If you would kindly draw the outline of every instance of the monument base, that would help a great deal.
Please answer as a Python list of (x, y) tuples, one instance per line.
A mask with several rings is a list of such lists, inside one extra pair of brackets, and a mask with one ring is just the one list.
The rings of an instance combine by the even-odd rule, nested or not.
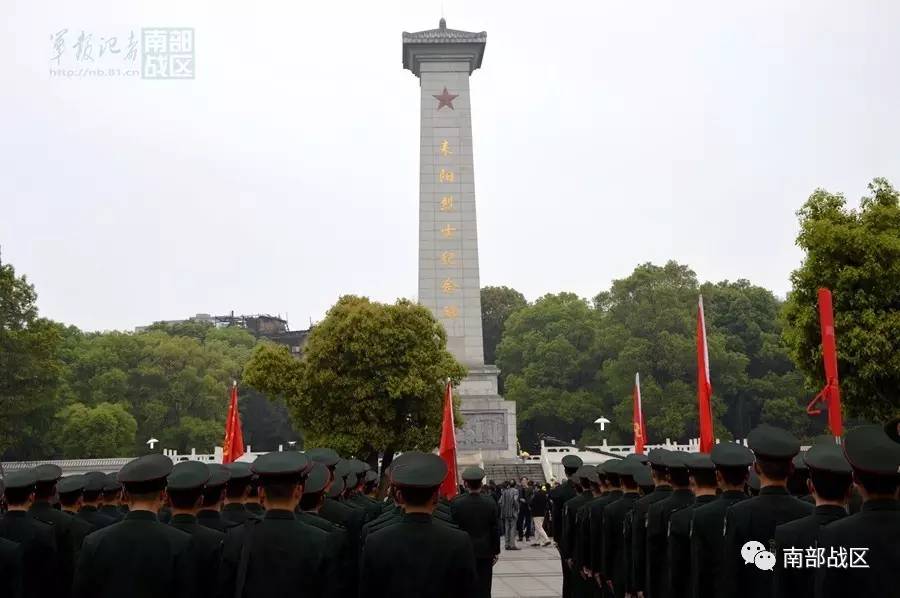
[(464, 422), (463, 426), (457, 433), (457, 445), (461, 463), (476, 459), (480, 455), (480, 462), (493, 462), (517, 457), (516, 426), (516, 402), (504, 400), (498, 393), (498, 379), (499, 369), (491, 364), (478, 367), (470, 367), (468, 376), (462, 381), (455, 392), (460, 399), (460, 409)]

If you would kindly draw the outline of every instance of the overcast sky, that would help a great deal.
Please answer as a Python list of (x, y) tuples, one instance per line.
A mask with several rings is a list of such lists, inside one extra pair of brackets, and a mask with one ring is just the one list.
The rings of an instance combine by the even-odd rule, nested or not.
[[(429, 0), (344, 2), (82, 1), (4, 0), (0, 5), (0, 67), (0, 241), (4, 258), (36, 284), (42, 315), (90, 329), (120, 329), (202, 313), (286, 313), (294, 329), (319, 319), (341, 294), (356, 293), (387, 301), (417, 293), (419, 81), (401, 66), (401, 32), (436, 28), (443, 7), (448, 27), (489, 33), (485, 59), (471, 81), (482, 285), (511, 285), (530, 298), (567, 289), (589, 298), (643, 262), (675, 259), (694, 268), (701, 280), (747, 278), (784, 296), (798, 261), (796, 210), (815, 187), (844, 192), (855, 204), (872, 177), (885, 176), (900, 185), (900, 3), (894, 1), (724, 2), (524, 2)], [(60, 66), (79, 67), (73, 47), (81, 30), (93, 36), (93, 56), (100, 66), (126, 68), (99, 55), (100, 38), (118, 37), (116, 49), (125, 50), (129, 31), (158, 26), (195, 28), (195, 80), (51, 76), (52, 34), (68, 28)]]

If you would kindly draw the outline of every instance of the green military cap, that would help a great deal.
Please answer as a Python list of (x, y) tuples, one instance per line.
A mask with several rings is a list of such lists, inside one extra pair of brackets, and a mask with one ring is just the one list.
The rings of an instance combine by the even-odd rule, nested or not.
[(690, 453), (685, 456), (686, 464), (689, 470), (695, 470), (699, 471), (704, 470), (713, 470), (715, 466), (710, 456), (710, 455), (702, 453)]
[(358, 483), (360, 476), (362, 476), (372, 468), (368, 465), (369, 464), (358, 459), (348, 459), (346, 467), (348, 472), (344, 477), (348, 477), (352, 474), (358, 477), (355, 483)]
[(39, 483), (52, 483), (58, 481), (62, 476), (62, 469), (58, 466), (54, 464), (41, 464), (34, 468), (38, 484)]
[(848, 461), (854, 469), (869, 474), (890, 476), (900, 474), (900, 444), (892, 441), (881, 425), (867, 425), (853, 429), (845, 435), (843, 445), (843, 452)]
[(685, 469), (688, 467), (687, 456), (689, 454), (679, 451), (669, 451), (663, 458), (663, 464), (669, 469)]
[(837, 444), (835, 437), (831, 435), (818, 435), (813, 438), (810, 445), (820, 444), (824, 443)]
[(30, 469), (19, 470), (8, 473), (3, 480), (4, 487), (7, 489), (25, 489), (35, 486), (38, 480), (37, 474), (34, 468), (28, 468)]
[(619, 467), (619, 475), (623, 476), (636, 478), (642, 474), (642, 472), (646, 472), (649, 476), (648, 468), (639, 461), (635, 459), (630, 459), (626, 457), (625, 459), (621, 460)]
[(269, 476), (291, 476), (289, 475), (301, 476), (309, 470), (311, 463), (308, 457), (301, 453), (293, 451), (279, 451), (265, 454), (258, 457), (251, 467), (252, 471), (262, 477)]
[(437, 455), (429, 453), (411, 452), (405, 454), (409, 456), (399, 464), (392, 468), (391, 477), (392, 482), (396, 487), (430, 488), (439, 486), (447, 476), (448, 469), (446, 463)]
[(808, 469), (806, 461), (804, 459), (806, 453), (802, 451), (793, 457), (792, 462), (795, 470), (803, 471), (807, 471)]
[(800, 452), (800, 441), (792, 434), (786, 430), (766, 424), (762, 424), (750, 431), (747, 438), (749, 447), (756, 455), (773, 459), (791, 459)]
[(121, 489), (121, 485), (119, 482), (115, 473), (110, 473), (106, 475), (106, 480), (103, 486), (103, 492), (113, 492), (117, 491)]
[(597, 483), (599, 479), (596, 467), (592, 465), (583, 465), (575, 472), (574, 477), (581, 479), (586, 479), (592, 483)]
[(758, 474), (757, 474), (753, 469), (749, 470), (749, 475), (747, 483), (750, 488), (756, 491), (759, 491), (761, 486), (761, 482)]
[(308, 458), (315, 462), (321, 463), (328, 467), (335, 467), (341, 459), (340, 455), (333, 449), (324, 447), (322, 448), (314, 448), (305, 452)]
[(832, 442), (830, 443), (822, 443), (814, 445), (807, 451), (803, 454), (804, 464), (810, 469), (835, 473), (842, 473), (849, 474), (853, 470), (844, 455), (841, 447)]
[(895, 418), (887, 422), (884, 427), (885, 433), (895, 442), (900, 443), (900, 417), (895, 417)]
[(365, 472), (365, 483), (372, 483), (378, 481), (379, 478), (378, 473), (371, 469)]
[(85, 492), (101, 492), (106, 482), (106, 473), (95, 471), (85, 473), (85, 484), (83, 488)]
[(349, 459), (341, 459), (336, 465), (334, 471), (335, 477), (339, 477), (345, 479), (352, 473), (354, 473), (354, 469)]
[(755, 461), (753, 453), (748, 448), (741, 444), (730, 442), (720, 442), (714, 446), (710, 454), (710, 458), (715, 465), (719, 467), (747, 467)]
[[(117, 481), (122, 484), (141, 483), (164, 479), (171, 473), (173, 466), (172, 460), (168, 457), (161, 454), (150, 454), (135, 459), (126, 464), (117, 474)], [(104, 482), (103, 486), (105, 486), (105, 475)]]
[(250, 464), (245, 462), (236, 462), (238, 461), (223, 465), (230, 475), (229, 481), (249, 482), (253, 475)]
[(644, 464), (648, 463), (648, 459), (647, 455), (634, 453), (629, 453), (624, 459), (627, 460), (635, 461), (643, 465)]
[(327, 492), (327, 496), (330, 498), (338, 498), (345, 489), (346, 487), (344, 480), (340, 477), (334, 477), (332, 483)]
[(196, 461), (184, 461), (175, 465), (172, 471), (168, 476), (167, 486), (169, 490), (176, 491), (182, 491), (198, 489), (202, 488), (210, 478), (210, 471), (204, 463)]
[(624, 459), (612, 458), (602, 463), (603, 469), (606, 474), (621, 475), (625, 464)]
[(666, 449), (659, 448), (655, 448), (650, 450), (648, 454), (648, 461), (651, 466), (664, 467), (666, 466), (666, 456), (670, 451)]
[(303, 489), (303, 495), (322, 493), (331, 477), (331, 473), (325, 464), (318, 462), (314, 462), (308, 474)]
[(212, 463), (205, 464), (209, 472), (209, 478), (206, 483), (207, 488), (214, 488), (224, 486), (230, 479), (231, 475), (228, 469), (220, 464)]
[(633, 469), (633, 476), (636, 483), (640, 486), (649, 486), (653, 485), (653, 481), (651, 473), (650, 468), (645, 466), (641, 466), (640, 469)]
[(583, 466), (583, 461), (579, 456), (569, 454), (562, 457), (562, 463), (563, 467), (568, 468), (577, 468)]
[(473, 466), (474, 467), (469, 467), (463, 471), (462, 476), (463, 481), (479, 481), (483, 480), (485, 476), (485, 472), (482, 468)]
[(61, 478), (57, 484), (57, 492), (61, 495), (76, 493), (83, 491), (86, 483), (85, 475), (72, 475)]

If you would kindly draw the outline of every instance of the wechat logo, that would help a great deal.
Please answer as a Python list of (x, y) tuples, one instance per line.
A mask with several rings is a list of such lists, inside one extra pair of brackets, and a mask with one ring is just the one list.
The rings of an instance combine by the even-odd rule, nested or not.
[(763, 544), (757, 541), (747, 541), (741, 549), (741, 556), (743, 557), (745, 565), (753, 563), (759, 570), (773, 570), (776, 562), (776, 558), (774, 554), (766, 550)]

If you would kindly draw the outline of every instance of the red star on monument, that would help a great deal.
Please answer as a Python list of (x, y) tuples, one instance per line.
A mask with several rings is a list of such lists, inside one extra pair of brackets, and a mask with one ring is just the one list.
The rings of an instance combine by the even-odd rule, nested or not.
[(440, 102), (435, 110), (440, 110), (442, 107), (447, 106), (451, 109), (454, 109), (452, 102), (455, 98), (459, 97), (458, 94), (450, 94), (445, 86), (441, 95), (434, 95), (432, 96)]

